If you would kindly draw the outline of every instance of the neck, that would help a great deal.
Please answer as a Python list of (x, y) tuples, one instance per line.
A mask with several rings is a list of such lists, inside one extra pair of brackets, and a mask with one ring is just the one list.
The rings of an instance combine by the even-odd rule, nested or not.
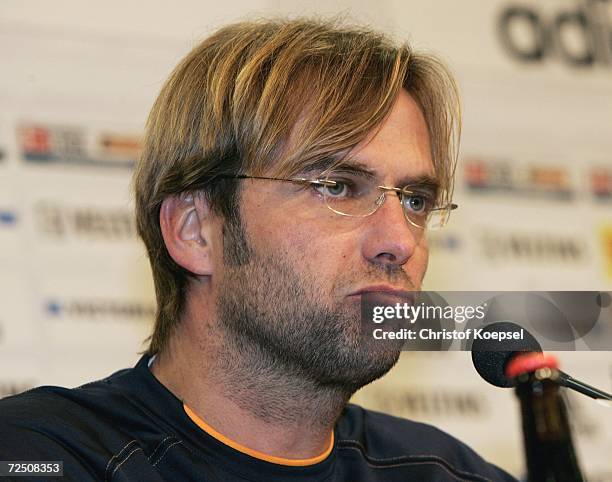
[(156, 378), (180, 399), (209, 426), (224, 436), (245, 447), (272, 456), (293, 459), (305, 459), (318, 456), (328, 449), (333, 426), (351, 395), (341, 388), (319, 385), (305, 375), (288, 368), (263, 350), (252, 345), (239, 344), (217, 329), (213, 323), (194, 323), (184, 320), (166, 351), (156, 358), (152, 371)]

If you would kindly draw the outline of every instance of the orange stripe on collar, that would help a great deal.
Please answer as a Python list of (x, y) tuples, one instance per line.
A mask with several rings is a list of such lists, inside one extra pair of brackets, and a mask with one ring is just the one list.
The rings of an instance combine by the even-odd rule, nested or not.
[(230, 439), (217, 431), (206, 423), (185, 404), (183, 404), (184, 410), (190, 419), (200, 428), (208, 434), (222, 443), (240, 452), (255, 458), (268, 462), (280, 465), (291, 466), (307, 466), (316, 464), (326, 459), (332, 451), (334, 443), (334, 432), (331, 433), (329, 446), (322, 455), (306, 459), (294, 459), (272, 456), (266, 454), (244, 446)]

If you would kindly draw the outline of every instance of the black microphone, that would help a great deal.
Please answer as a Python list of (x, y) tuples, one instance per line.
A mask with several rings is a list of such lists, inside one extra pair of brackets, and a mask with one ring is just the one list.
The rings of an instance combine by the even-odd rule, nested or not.
[[(475, 367), (480, 376), (489, 383), (498, 387), (507, 388), (514, 386), (514, 382), (505, 375), (505, 370), (508, 363), (518, 354), (526, 352), (542, 352), (542, 348), (533, 335), (516, 324), (508, 321), (490, 323), (483, 328), (483, 332), (519, 332), (523, 330), (523, 339), (511, 339), (500, 342), (500, 340), (480, 338), (473, 341), (471, 349), (472, 360)], [(499, 350), (501, 346), (504, 350)]]
[[(516, 355), (527, 352), (542, 352), (541, 346), (534, 336), (526, 330), (515, 323), (507, 321), (490, 323), (483, 328), (483, 332), (523, 332), (523, 339), (512, 339), (504, 341), (502, 346), (500, 341), (495, 339), (477, 339), (473, 341), (471, 349), (472, 360), (476, 370), (485, 381), (498, 387), (507, 388), (514, 386), (514, 381), (506, 376), (505, 371), (508, 364)], [(558, 383), (562, 386), (569, 388), (595, 399), (612, 400), (612, 395), (575, 379), (569, 375), (559, 370), (559, 376)], [(501, 345), (504, 350), (499, 350)]]

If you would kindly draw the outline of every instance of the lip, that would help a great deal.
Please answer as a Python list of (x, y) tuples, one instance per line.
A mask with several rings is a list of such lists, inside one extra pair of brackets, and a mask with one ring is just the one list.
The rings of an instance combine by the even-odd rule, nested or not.
[(358, 296), (366, 294), (374, 293), (378, 293), (402, 298), (407, 299), (412, 299), (414, 296), (414, 291), (410, 291), (400, 288), (385, 284), (377, 284), (375, 285), (370, 285), (359, 289), (349, 294), (348, 296)]

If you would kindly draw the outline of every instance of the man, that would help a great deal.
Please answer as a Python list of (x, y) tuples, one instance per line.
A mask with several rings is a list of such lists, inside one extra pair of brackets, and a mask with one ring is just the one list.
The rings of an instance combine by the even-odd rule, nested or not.
[(0, 459), (62, 460), (65, 474), (74, 480), (359, 481), (498, 481), (512, 478), (484, 461), (463, 444), (432, 427), (346, 405), (355, 391), (386, 373), (397, 361), (400, 348), (369, 343), (360, 334), (360, 300), (371, 293), (393, 299), (420, 288), (428, 261), (427, 230), (435, 223), (444, 224), (454, 206), (450, 202), (459, 112), (454, 82), (441, 64), (368, 30), (340, 27), (325, 22), (296, 20), (242, 23), (221, 29), (193, 50), (174, 71), (151, 110), (143, 154), (134, 176), (138, 230), (149, 252), (159, 308), (149, 350), (136, 367), (73, 390), (47, 386), (1, 402)]

